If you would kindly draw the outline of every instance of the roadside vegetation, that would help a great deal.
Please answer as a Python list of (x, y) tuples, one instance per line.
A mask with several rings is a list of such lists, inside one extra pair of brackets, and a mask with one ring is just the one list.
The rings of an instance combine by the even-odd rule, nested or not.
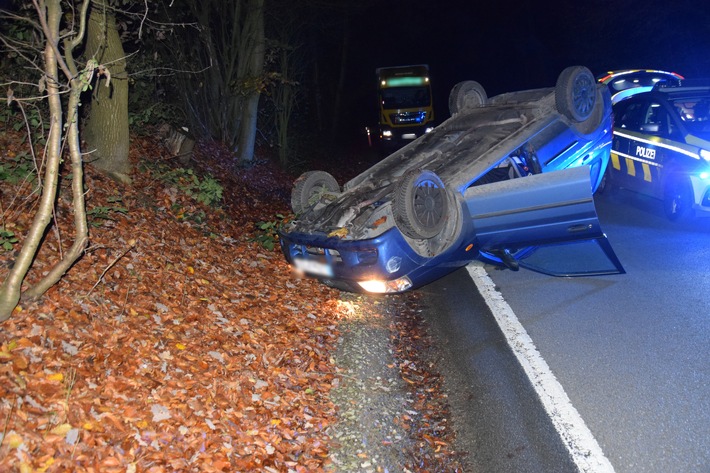
[[(354, 435), (368, 436), (367, 427), (350, 413), (360, 398), (362, 415), (373, 418), (371, 384), (379, 385), (367, 366), (359, 366), (364, 385), (349, 386), (351, 374), (334, 359), (345, 327), (374, 323), (385, 331), (391, 359), (374, 360), (377, 365), (387, 364), (407, 392), (408, 402), (389, 414), (398, 438), (384, 438), (376, 451), (391, 449), (410, 471), (461, 471), (441, 382), (429, 357), (427, 337), (419, 325), (415, 293), (383, 299), (342, 294), (310, 279), (295, 277), (277, 248), (275, 226), (290, 215), (287, 208), (292, 177), (267, 159), (252, 167), (224, 166), (222, 159), (230, 151), (210, 143), (196, 146), (200, 164), (188, 172), (175, 163), (158, 140), (135, 137), (130, 152), (133, 186), (127, 188), (88, 166), (86, 204), (92, 242), (73, 268), (39, 300), (19, 303), (0, 331), (0, 470), (13, 472), (46, 471), (158, 472), (169, 471), (380, 471), (360, 441), (339, 446), (340, 426), (355, 424)], [(9, 268), (14, 262), (38, 199), (32, 179), (16, 180), (0, 180), (1, 203), (7, 210), (0, 252), (0, 267)], [(40, 278), (63, 243), (63, 233), (50, 230), (28, 276), (28, 285)], [(66, 169), (62, 172), (55, 211), (57, 229), (72, 222), (71, 185)], [(21, 148), (21, 135), (11, 131), (0, 138), (3, 163)], [(341, 389), (339, 406), (333, 401), (332, 390)], [(339, 459), (357, 470), (332, 462), (335, 450)], [(195, 180), (210, 183), (202, 194)], [(222, 191), (222, 199), (215, 198), (217, 185)]]

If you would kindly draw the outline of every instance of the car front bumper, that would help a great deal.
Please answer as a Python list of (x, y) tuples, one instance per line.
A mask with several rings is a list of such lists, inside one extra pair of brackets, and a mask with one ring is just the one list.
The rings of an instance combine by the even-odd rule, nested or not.
[(365, 240), (348, 240), (322, 235), (280, 231), (280, 241), (282, 250), (287, 261), (298, 271), (308, 276), (315, 277), (331, 286), (354, 292), (401, 292), (421, 286), (451, 271), (450, 267), (439, 265), (439, 258), (429, 258), (423, 257), (415, 252), (396, 228), (392, 228), (376, 238)]

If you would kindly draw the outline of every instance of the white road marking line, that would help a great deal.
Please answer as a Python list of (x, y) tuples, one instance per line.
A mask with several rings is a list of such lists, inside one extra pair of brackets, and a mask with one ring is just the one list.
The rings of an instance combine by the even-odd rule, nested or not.
[(576, 409), (575, 409), (563, 388), (552, 372), (515, 314), (495, 286), (481, 263), (473, 263), (466, 266), (470, 275), (494, 316), (513, 352), (529, 378), (545, 409), (579, 471), (583, 473), (613, 473), (614, 469)]

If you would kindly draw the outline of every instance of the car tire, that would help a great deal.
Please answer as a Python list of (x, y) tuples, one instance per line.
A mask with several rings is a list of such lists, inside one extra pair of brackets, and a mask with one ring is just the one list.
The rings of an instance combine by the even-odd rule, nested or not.
[(340, 192), (340, 188), (338, 182), (332, 175), (324, 171), (310, 171), (302, 174), (294, 183), (291, 195), (291, 208), (295, 214), (300, 214), (307, 209), (316, 203), (315, 198), (324, 192)]
[(693, 204), (693, 194), (692, 187), (687, 178), (680, 176), (672, 178), (666, 186), (664, 194), (664, 211), (669, 220), (674, 221), (678, 220), (687, 215)]
[(611, 163), (608, 163), (607, 167), (595, 192), (596, 195), (601, 195), (611, 190), (612, 186), (611, 179)]
[(589, 69), (583, 66), (572, 66), (563, 70), (558, 77), (555, 89), (555, 99), (557, 110), (571, 120), (578, 131), (585, 134), (590, 133), (599, 126), (603, 117), (604, 105), (601, 89), (597, 84), (593, 75)]
[(430, 239), (438, 235), (444, 227), (448, 217), (449, 201), (444, 184), (434, 172), (427, 170), (419, 170), (406, 174), (398, 184), (395, 190), (393, 204), (393, 211), (396, 225), (403, 234), (414, 239)]
[(482, 106), (486, 104), (488, 98), (485, 90), (481, 84), (475, 81), (464, 81), (456, 84), (452, 89), (449, 96), (449, 111), (452, 116), (462, 111)]

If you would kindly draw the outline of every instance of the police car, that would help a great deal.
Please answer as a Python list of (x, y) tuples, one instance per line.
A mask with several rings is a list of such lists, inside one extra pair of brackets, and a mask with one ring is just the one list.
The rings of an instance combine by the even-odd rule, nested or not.
[(674, 220), (695, 211), (696, 215), (710, 215), (710, 81), (700, 83), (684, 80), (676, 84), (660, 83), (647, 92), (639, 93), (614, 104), (614, 125), (612, 150), (606, 185), (611, 184), (661, 199), (668, 219)]

